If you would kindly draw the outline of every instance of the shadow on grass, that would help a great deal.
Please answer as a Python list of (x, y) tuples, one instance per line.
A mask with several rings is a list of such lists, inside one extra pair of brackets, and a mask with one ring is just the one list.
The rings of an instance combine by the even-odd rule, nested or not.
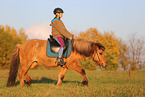
[[(43, 77), (39, 80), (32, 80), (32, 83), (30, 84), (34, 84), (39, 83), (37, 84), (42, 83), (51, 83), (56, 85), (57, 84), (57, 80), (49, 79), (45, 77)], [(82, 83), (78, 81), (63, 81), (62, 84), (65, 83), (77, 83), (75, 84), (81, 85)], [(19, 85), (20, 83), (20, 81), (17, 81), (15, 84), (15, 86)], [(23, 81), (26, 83), (26, 80)]]

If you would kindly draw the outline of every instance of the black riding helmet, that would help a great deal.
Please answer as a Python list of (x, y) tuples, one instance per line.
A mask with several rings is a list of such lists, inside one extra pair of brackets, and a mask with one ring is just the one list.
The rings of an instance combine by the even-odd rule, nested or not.
[(55, 8), (53, 12), (54, 14), (59, 13), (64, 13), (64, 11), (60, 8)]

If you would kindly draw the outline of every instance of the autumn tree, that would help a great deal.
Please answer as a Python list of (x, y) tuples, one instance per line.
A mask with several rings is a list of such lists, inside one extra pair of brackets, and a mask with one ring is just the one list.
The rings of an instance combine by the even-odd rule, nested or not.
[(5, 27), (1, 25), (0, 26), (0, 68), (6, 68), (10, 66), (8, 66), (10, 62), (10, 58), (13, 50), (16, 44), (22, 43), (22, 42), (26, 41), (27, 37), (28, 36), (23, 33), (25, 32), (17, 32), (14, 28), (10, 28), (12, 27), (6, 25)]
[(129, 60), (129, 56), (130, 58), (129, 53), (129, 48), (125, 41), (124, 41), (120, 39), (119, 43), (120, 51), (119, 60), (119, 64), (120, 64), (122, 69), (124, 70), (128, 70), (128, 67), (130, 63)]
[(22, 27), (19, 31), (19, 34), (18, 35), (21, 40), (21, 44), (22, 43), (26, 41), (28, 36), (26, 34), (25, 36), (25, 31)]

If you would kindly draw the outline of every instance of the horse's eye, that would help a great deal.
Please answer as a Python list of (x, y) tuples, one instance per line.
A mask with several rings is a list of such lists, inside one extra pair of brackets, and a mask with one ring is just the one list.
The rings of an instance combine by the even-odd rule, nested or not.
[(102, 55), (102, 53), (98, 53), (101, 55)]

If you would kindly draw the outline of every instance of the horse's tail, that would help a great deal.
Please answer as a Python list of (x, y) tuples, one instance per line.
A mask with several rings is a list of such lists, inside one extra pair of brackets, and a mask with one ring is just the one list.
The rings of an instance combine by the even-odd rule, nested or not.
[(15, 84), (16, 79), (18, 71), (19, 63), (20, 61), (19, 56), (20, 44), (17, 44), (15, 47), (14, 51), (13, 51), (11, 60), (10, 64), (10, 68), (9, 75), (7, 83), (7, 87), (12, 86), (16, 85)]

